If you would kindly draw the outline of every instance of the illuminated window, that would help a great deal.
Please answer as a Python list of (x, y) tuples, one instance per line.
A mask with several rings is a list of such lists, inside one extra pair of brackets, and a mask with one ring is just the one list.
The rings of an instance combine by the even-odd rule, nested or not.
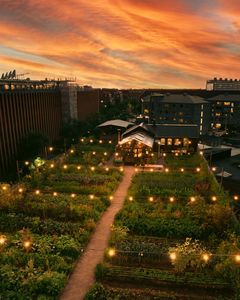
[(231, 113), (233, 113), (233, 108), (231, 108)]
[(161, 138), (160, 140), (160, 144), (163, 145), (165, 145), (165, 138)]
[(218, 129), (221, 128), (221, 124), (219, 123), (218, 123), (214, 126)]
[(221, 116), (221, 113), (217, 112), (216, 114), (215, 112), (215, 116)]
[(168, 138), (167, 140), (167, 144), (170, 145), (172, 145), (172, 138)]
[(179, 123), (183, 123), (184, 120), (183, 119), (179, 119)]
[(185, 138), (183, 140), (183, 144), (184, 146), (188, 146), (189, 145), (188, 140), (189, 139)]
[(230, 106), (231, 103), (229, 102), (224, 102), (224, 106)]
[(181, 143), (179, 139), (178, 138), (174, 140), (174, 145), (179, 146)]
[(203, 116), (203, 111), (201, 111), (201, 119)]

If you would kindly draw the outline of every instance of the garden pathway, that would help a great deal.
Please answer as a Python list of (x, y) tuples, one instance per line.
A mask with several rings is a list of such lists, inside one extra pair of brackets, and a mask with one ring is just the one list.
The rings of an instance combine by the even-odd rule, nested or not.
[(131, 182), (131, 179), (135, 171), (133, 167), (124, 167), (124, 176), (122, 181), (119, 185), (116, 191), (113, 196), (113, 199), (111, 204), (107, 210), (103, 215), (96, 227), (96, 229), (90, 240), (90, 241), (85, 251), (79, 260), (60, 298), (60, 300), (79, 300), (83, 299), (86, 293), (93, 284), (95, 279), (94, 278), (94, 274), (96, 265), (102, 261), (104, 254), (105, 249), (108, 245), (108, 241), (110, 237), (110, 228), (116, 214), (122, 207), (129, 187)]

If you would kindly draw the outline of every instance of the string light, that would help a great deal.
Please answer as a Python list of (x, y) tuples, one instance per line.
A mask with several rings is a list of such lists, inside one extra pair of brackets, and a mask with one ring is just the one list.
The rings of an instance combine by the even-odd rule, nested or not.
[(129, 198), (129, 201), (133, 201), (133, 197), (131, 195)]
[(112, 257), (116, 255), (116, 250), (112, 248), (108, 250), (108, 253), (109, 257)]
[(184, 168), (181, 168), (180, 171), (183, 172), (184, 172)]
[(238, 195), (234, 195), (233, 199), (237, 201), (238, 199), (239, 201), (239, 196)]
[(27, 240), (26, 242), (25, 240), (23, 244), (26, 249), (29, 249), (31, 246), (31, 241)]
[(53, 192), (53, 196), (57, 196), (58, 195), (57, 192)]
[(113, 200), (113, 196), (109, 196), (109, 200)]
[(77, 197), (76, 196), (76, 194), (72, 193), (71, 196), (73, 198)]
[(123, 167), (120, 167), (120, 171), (123, 172), (124, 171)]
[(110, 139), (108, 143), (111, 144), (112, 144), (112, 141)]
[(208, 262), (210, 258), (211, 257), (207, 254), (203, 254), (202, 257), (202, 259), (206, 262)]
[(90, 194), (92, 195), (89, 195), (89, 197), (91, 200), (94, 199), (94, 195)]
[(166, 157), (166, 153), (163, 153), (163, 157)]
[(107, 156), (107, 152), (104, 152), (104, 156)]
[(50, 152), (53, 151), (53, 147), (49, 147), (49, 150)]
[(96, 154), (95, 150), (94, 152), (92, 152), (93, 155), (97, 155)]
[(95, 170), (95, 167), (92, 167), (90, 168), (92, 172), (93, 171)]
[(169, 169), (167, 168), (165, 168), (165, 172), (168, 173), (169, 171)]
[(152, 169), (151, 167), (150, 172), (153, 172), (153, 168)]
[(69, 167), (66, 165), (64, 165), (63, 168), (66, 169)]
[(81, 166), (77, 166), (77, 169), (80, 170), (81, 168)]
[(118, 151), (117, 153), (116, 151), (115, 156), (118, 157), (119, 155)]
[(170, 197), (169, 200), (170, 202), (174, 202), (175, 200), (175, 198), (174, 197)]
[(7, 186), (3, 186), (2, 189), (4, 191), (8, 190), (7, 189)]
[(190, 200), (192, 203), (196, 201), (196, 198), (194, 197), (190, 197)]
[(104, 169), (107, 171), (109, 171), (109, 168), (107, 167)]
[(216, 171), (216, 167), (212, 167), (212, 171), (215, 172)]
[(212, 196), (212, 201), (216, 201), (217, 199), (217, 197), (216, 196)]
[(135, 168), (135, 172), (138, 172), (138, 168)]
[(200, 172), (201, 169), (199, 167), (195, 169), (197, 170), (195, 171)]
[(0, 238), (0, 245), (4, 245), (6, 243), (7, 239), (4, 235), (1, 235)]
[(70, 153), (74, 153), (74, 150), (72, 149), (71, 148)]
[(171, 260), (173, 261), (176, 260), (177, 256), (175, 252), (171, 252), (173, 253), (169, 253), (171, 254), (169, 255)]
[(154, 198), (153, 197), (149, 197), (149, 201), (152, 202), (154, 201)]
[(28, 166), (29, 165), (29, 161), (25, 161), (25, 165)]
[(203, 155), (203, 151), (198, 152), (201, 154), (199, 155)]
[(236, 254), (238, 255), (235, 255), (235, 261), (238, 263), (240, 263), (240, 254)]
[(35, 193), (37, 195), (41, 194), (40, 193), (40, 190), (36, 190)]
[(99, 143), (102, 144), (104, 142), (101, 140), (99, 140)]
[(54, 164), (50, 164), (50, 168), (54, 168)]
[(90, 139), (90, 143), (93, 143), (93, 141), (94, 140)]
[(84, 142), (84, 139), (82, 137), (81, 142)]
[(24, 192), (23, 191), (23, 188), (19, 188), (18, 191), (20, 193)]

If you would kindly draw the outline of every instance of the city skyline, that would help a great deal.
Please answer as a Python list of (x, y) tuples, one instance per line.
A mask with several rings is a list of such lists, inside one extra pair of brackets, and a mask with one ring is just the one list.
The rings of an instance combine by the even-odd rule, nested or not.
[(76, 77), (81, 84), (88, 84), (97, 87), (134, 88), (203, 88), (207, 79), (215, 77), (222, 77), (239, 78), (240, 24), (238, 20), (240, 13), (240, 3), (235, 0), (225, 0), (203, 1), (199, 4), (189, 0), (175, 0), (170, 2), (165, 0), (151, 0), (147, 1), (131, 0), (96, 0), (92, 3), (81, 0), (73, 0), (65, 2), (53, 1), (37, 1), (31, 0), (14, 2), (7, 0), (1, 1), (0, 20), (0, 72), (6, 72), (16, 68), (19, 73), (28, 73), (32, 79)]

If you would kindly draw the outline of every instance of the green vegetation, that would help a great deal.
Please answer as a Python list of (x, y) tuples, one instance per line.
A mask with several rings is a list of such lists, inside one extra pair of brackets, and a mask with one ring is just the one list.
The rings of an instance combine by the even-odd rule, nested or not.
[[(133, 179), (123, 209), (117, 214), (112, 230), (112, 235), (109, 244), (110, 248), (106, 250), (104, 264), (98, 266), (96, 270), (96, 278), (101, 284), (97, 283), (87, 295), (85, 299), (129, 299), (133, 295), (138, 299), (237, 299), (240, 292), (239, 286), (240, 272), (239, 258), (240, 241), (239, 236), (240, 228), (231, 208), (231, 199), (220, 187), (208, 169), (206, 162), (197, 154), (190, 156), (166, 156), (166, 168), (169, 172), (145, 172), (137, 173)], [(162, 295), (159, 290), (166, 293)]]
[[(108, 206), (110, 202), (109, 197), (113, 192), (121, 179), (122, 175), (118, 169), (107, 168), (98, 165), (105, 162), (110, 156), (112, 152), (111, 147), (102, 145), (81, 145), (69, 150), (67, 154), (54, 161), (48, 161), (43, 165), (36, 168), (17, 185), (12, 187), (6, 184), (1, 184), (0, 196), (0, 298), (5, 299), (57, 299), (66, 282), (75, 263), (84, 250), (90, 236), (103, 212)], [(93, 150), (97, 152), (94, 161), (90, 166), (85, 158), (92, 155)], [(105, 151), (109, 154), (104, 155)]]

